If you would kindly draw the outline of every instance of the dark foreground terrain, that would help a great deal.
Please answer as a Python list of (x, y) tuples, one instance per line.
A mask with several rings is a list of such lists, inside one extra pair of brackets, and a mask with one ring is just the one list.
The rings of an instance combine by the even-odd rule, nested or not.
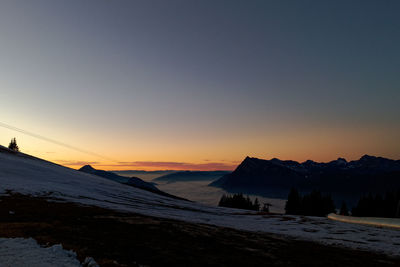
[(158, 266), (315, 266), (383, 266), (387, 265), (400, 266), (400, 258), (390, 258), (383, 255), (322, 245), (316, 243), (289, 239), (281, 236), (240, 231), (232, 229), (157, 218), (134, 214), (126, 214), (95, 207), (81, 206), (76, 204), (56, 202), (49, 202), (45, 199), (15, 194), (13, 195), (0, 197), (0, 237), (34, 237), (41, 245), (51, 245), (61, 243), (65, 249), (76, 251), (80, 261), (89, 256), (94, 258), (100, 266), (135, 266), (139, 265)]

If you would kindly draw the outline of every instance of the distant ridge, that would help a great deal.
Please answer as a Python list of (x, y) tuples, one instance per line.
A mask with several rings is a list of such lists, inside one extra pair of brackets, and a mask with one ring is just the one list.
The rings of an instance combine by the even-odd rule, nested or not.
[(215, 180), (231, 172), (229, 171), (178, 171), (176, 172), (164, 175), (153, 180), (154, 181), (176, 182), (191, 181), (210, 181)]
[(139, 178), (135, 177), (126, 177), (115, 174), (115, 173), (102, 170), (98, 170), (89, 165), (86, 165), (79, 169), (79, 171), (95, 175), (100, 176), (107, 179), (112, 180), (116, 182), (124, 184), (141, 189), (154, 193), (165, 196), (177, 199), (184, 199), (167, 193), (160, 190), (154, 185), (152, 183), (146, 182)]
[(382, 193), (386, 191), (400, 188), (400, 160), (395, 160), (367, 155), (363, 155), (359, 160), (348, 161), (342, 157), (327, 163), (320, 163), (309, 160), (302, 163), (289, 160), (281, 160), (274, 158), (270, 160), (265, 160), (256, 158), (246, 157), (243, 161), (232, 173), (228, 174), (213, 182), (209, 185), (222, 188), (228, 191), (240, 191), (261, 194), (269, 196), (277, 196), (286, 197), (288, 191), (292, 186), (304, 191), (316, 189), (338, 196), (345, 196), (357, 198), (362, 194), (373, 193)]

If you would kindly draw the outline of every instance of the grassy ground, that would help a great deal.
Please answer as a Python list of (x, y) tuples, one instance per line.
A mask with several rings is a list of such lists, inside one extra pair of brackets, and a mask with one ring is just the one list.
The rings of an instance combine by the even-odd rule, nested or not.
[(390, 258), (386, 256), (372, 253), (328, 246), (310, 242), (292, 240), (281, 236), (233, 230), (232, 229), (151, 217), (135, 214), (126, 214), (95, 207), (82, 206), (69, 203), (49, 202), (42, 198), (36, 198), (20, 195), (14, 195), (0, 198), (0, 237), (34, 237), (41, 245), (49, 245), (61, 243), (65, 248), (74, 250), (81, 261), (87, 256), (91, 256), (102, 266), (135, 266), (139, 265), (160, 266), (378, 266), (393, 265), (400, 266), (400, 258)]

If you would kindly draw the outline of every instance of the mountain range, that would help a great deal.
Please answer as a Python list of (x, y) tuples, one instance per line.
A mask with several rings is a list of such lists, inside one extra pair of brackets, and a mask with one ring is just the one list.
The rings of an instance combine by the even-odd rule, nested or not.
[(286, 197), (289, 190), (293, 187), (306, 192), (315, 189), (332, 194), (337, 199), (349, 199), (354, 201), (364, 194), (373, 193), (381, 193), (400, 188), (400, 160), (395, 160), (379, 157), (364, 155), (359, 160), (349, 161), (343, 158), (338, 159), (327, 163), (321, 163), (309, 160), (302, 163), (289, 160), (280, 160), (276, 158), (269, 160), (247, 157), (244, 160), (233, 172), (225, 175), (209, 185), (219, 187), (232, 192), (242, 192), (260, 194), (272, 197)]

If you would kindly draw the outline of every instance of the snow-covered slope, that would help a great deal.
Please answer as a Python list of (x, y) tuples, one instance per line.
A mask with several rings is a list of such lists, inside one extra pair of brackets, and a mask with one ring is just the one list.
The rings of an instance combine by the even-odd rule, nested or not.
[(334, 221), (324, 218), (292, 216), (264, 216), (233, 209), (212, 207), (190, 202), (173, 199), (111, 181), (97, 176), (80, 172), (22, 154), (13, 154), (4, 149), (0, 149), (0, 191), (5, 194), (9, 190), (26, 194), (42, 195), (79, 203), (99, 206), (125, 212), (131, 212), (160, 217), (230, 227), (243, 230), (282, 234), (301, 239), (314, 240), (320, 242), (383, 252), (389, 254), (400, 255), (400, 231), (389, 229), (383, 229)]

